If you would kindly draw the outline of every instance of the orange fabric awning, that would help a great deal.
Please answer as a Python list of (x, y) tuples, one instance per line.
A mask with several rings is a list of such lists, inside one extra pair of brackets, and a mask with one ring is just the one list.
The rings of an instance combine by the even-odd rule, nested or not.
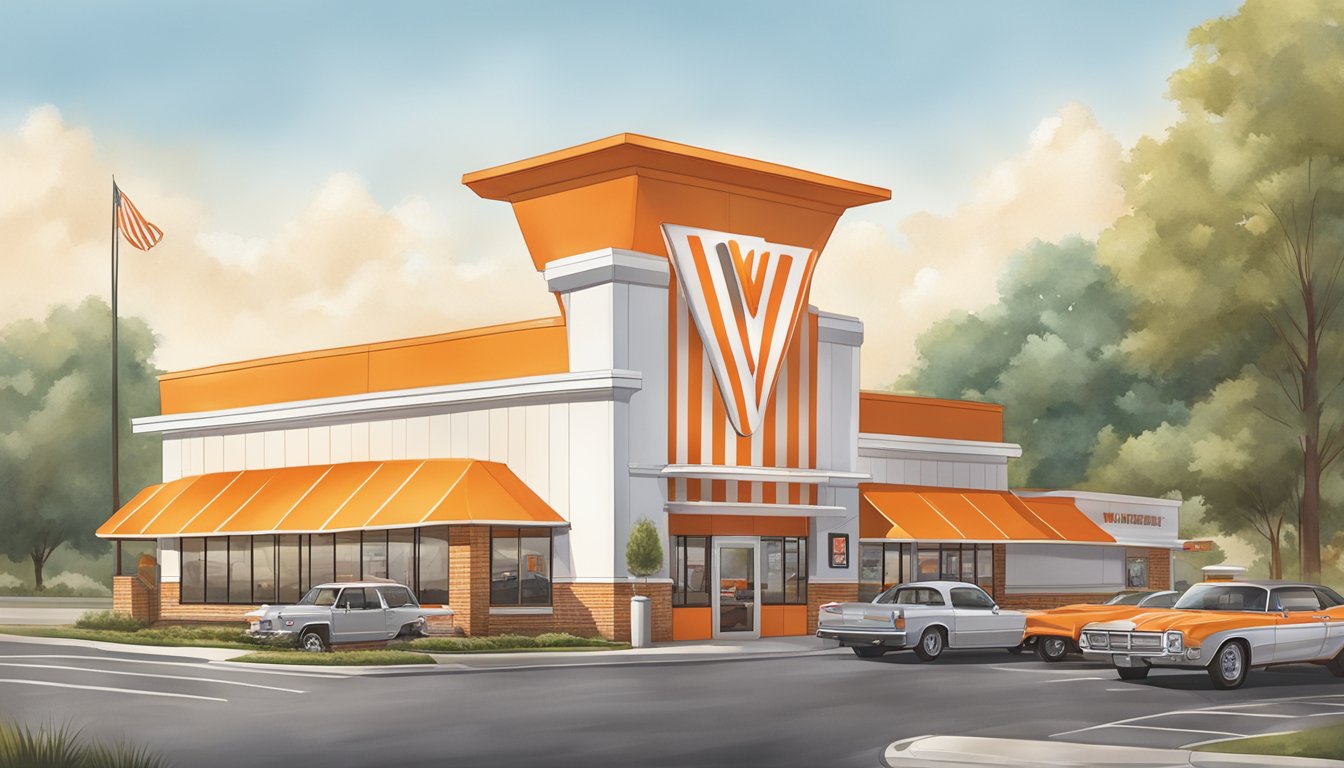
[(365, 462), (223, 472), (192, 476), (145, 488), (98, 529), (101, 538), (144, 538), (281, 533), (307, 533), (449, 524), (497, 524), (527, 526), (564, 526), (568, 523), (502, 463), (463, 459), (436, 459)]
[(1040, 499), (1025, 500), (1008, 491), (979, 490), (897, 485), (861, 484), (860, 538), (908, 541), (1041, 541), (1114, 543), (1114, 539), (1093, 523), (1068, 499), (1053, 498), (1037, 507), (1030, 504)]

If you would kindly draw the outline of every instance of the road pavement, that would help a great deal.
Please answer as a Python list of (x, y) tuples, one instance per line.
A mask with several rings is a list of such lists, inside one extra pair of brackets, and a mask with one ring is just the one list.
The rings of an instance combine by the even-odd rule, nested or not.
[(110, 610), (112, 606), (112, 598), (62, 598), (40, 597), (18, 597), (0, 596), (0, 625), (61, 625), (72, 624), (85, 613), (91, 611)]
[(0, 639), (0, 719), (71, 724), (91, 735), (143, 744), (182, 766), (324, 766), (424, 765), (539, 766), (722, 765), (877, 766), (882, 749), (897, 739), (929, 734), (966, 735), (1150, 746), (1180, 746), (1213, 740), (1344, 722), (1344, 683), (1319, 666), (1300, 666), (1253, 672), (1243, 690), (1216, 692), (1203, 674), (1159, 670), (1142, 682), (1121, 682), (1110, 668), (1082, 661), (1050, 665), (1004, 652), (950, 652), (934, 664), (920, 663), (909, 653), (862, 661), (843, 649), (764, 657), (670, 655), (655, 663), (505, 667), (453, 664), (356, 676), (332, 668), (274, 669), (247, 668), (180, 655)]

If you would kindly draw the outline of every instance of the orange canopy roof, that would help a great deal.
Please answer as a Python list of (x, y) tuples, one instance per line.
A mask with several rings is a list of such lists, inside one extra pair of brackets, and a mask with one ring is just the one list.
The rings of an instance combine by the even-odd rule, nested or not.
[(281, 533), (307, 533), (449, 524), (488, 524), (562, 526), (568, 523), (502, 464), (475, 460), (437, 459), (350, 463), (214, 473), (188, 477), (145, 488), (98, 529), (101, 538), (144, 538)]
[(897, 485), (861, 484), (860, 538), (911, 541), (1041, 541), (1114, 543), (1114, 539), (1089, 520), (1068, 499), (1053, 499), (1038, 509), (1009, 491), (976, 490)]

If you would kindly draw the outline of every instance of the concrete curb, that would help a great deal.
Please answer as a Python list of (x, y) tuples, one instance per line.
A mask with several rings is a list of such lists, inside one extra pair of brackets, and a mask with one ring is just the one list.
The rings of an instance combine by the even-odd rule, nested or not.
[(1271, 768), (1342, 768), (1344, 762), (1323, 759), (1202, 752), (1180, 749), (1168, 749), (993, 738), (953, 736), (922, 736), (895, 742), (882, 752), (882, 763), (889, 768), (970, 768), (978, 766), (1002, 766), (1006, 768), (1085, 766), (1136, 768), (1249, 768), (1256, 765)]
[(36, 636), (0, 634), (0, 640), (31, 644), (89, 648), (97, 650), (148, 655), (174, 656), (190, 658), (197, 658), (207, 661), (223, 661), (253, 652), (249, 650), (188, 646), (167, 646), (120, 643), (69, 638), (56, 638)]

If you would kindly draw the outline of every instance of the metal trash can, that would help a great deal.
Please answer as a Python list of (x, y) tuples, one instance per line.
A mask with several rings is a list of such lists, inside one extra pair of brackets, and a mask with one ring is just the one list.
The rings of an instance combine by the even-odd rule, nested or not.
[(631, 600), (631, 645), (635, 648), (643, 648), (652, 646), (652, 607), (650, 598), (643, 596), (634, 596)]

